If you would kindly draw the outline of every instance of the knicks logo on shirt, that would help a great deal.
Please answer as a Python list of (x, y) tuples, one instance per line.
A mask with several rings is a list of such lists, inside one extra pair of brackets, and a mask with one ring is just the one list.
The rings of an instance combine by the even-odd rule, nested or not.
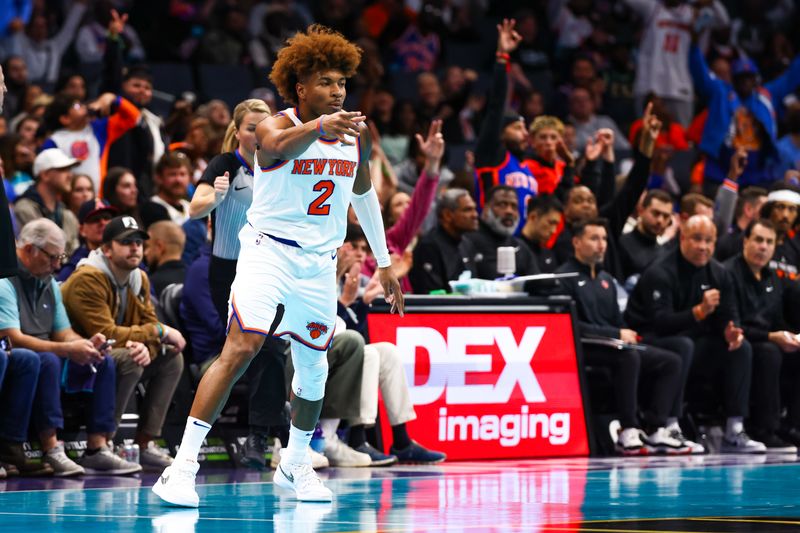
[(356, 171), (357, 163), (353, 161), (334, 159), (296, 159), (292, 169), (292, 174), (299, 175), (323, 175), (349, 177), (354, 177)]
[(306, 326), (310, 333), (310, 337), (313, 339), (319, 338), (322, 334), (326, 334), (328, 332), (328, 328), (326, 325), (315, 322), (309, 322)]
[(73, 158), (83, 161), (87, 159), (89, 155), (89, 146), (87, 142), (82, 140), (78, 140), (71, 144), (70, 151)]

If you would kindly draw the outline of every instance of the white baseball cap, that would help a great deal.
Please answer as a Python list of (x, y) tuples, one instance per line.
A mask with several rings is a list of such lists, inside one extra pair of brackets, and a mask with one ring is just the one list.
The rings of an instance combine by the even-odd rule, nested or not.
[(41, 151), (36, 157), (33, 164), (33, 174), (37, 177), (42, 173), (48, 170), (55, 169), (64, 169), (73, 167), (80, 164), (79, 160), (67, 156), (64, 152), (57, 148), (51, 148)]

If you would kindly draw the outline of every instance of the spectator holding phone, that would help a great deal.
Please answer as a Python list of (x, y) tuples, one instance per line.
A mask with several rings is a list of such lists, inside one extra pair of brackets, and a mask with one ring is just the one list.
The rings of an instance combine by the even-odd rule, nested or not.
[(180, 352), (185, 348), (185, 340), (180, 332), (159, 322), (150, 298), (150, 282), (147, 275), (139, 268), (143, 255), (143, 242), (150, 237), (131, 216), (118, 216), (111, 220), (104, 230), (102, 247), (92, 251), (63, 285), (62, 292), (67, 311), (78, 332), (97, 331), (116, 340), (117, 345), (111, 352), (117, 367), (116, 405), (115, 416), (118, 424), (139, 380), (147, 383), (147, 393), (140, 407), (140, 417), (135, 440), (141, 448), (140, 461), (145, 468), (160, 470), (172, 463), (172, 458), (152, 441), (161, 434), (166, 414), (183, 368), (183, 359)]
[[(90, 339), (82, 337), (71, 328), (53, 272), (64, 260), (65, 234), (57, 225), (48, 219), (39, 218), (22, 227), (16, 253), (19, 265), (19, 275), (0, 281), (0, 336), (7, 335), (15, 349), (12, 355), (15, 365), (25, 359), (28, 365), (39, 370), (25, 374), (26, 382), (5, 383), (0, 395), (0, 461), (14, 465), (22, 474), (68, 476), (90, 473), (115, 474), (129, 474), (142, 470), (138, 464), (127, 462), (111, 453), (105, 442), (116, 430), (114, 415), (115, 364), (108, 351), (102, 348), (107, 338), (96, 330)], [(63, 445), (57, 439), (56, 430), (64, 427), (61, 400), (62, 387), (65, 392), (91, 392), (87, 421), (87, 451), (77, 464), (66, 456)], [(22, 446), (28, 435), (28, 423), (32, 420), (40, 439), (43, 452), (42, 464), (36, 464), (27, 459)]]

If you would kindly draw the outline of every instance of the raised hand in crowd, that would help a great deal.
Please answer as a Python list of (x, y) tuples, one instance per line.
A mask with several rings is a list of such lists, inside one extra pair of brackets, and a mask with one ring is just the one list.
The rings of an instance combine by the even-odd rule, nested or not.
[(498, 34), (497, 53), (500, 54), (509, 54), (517, 48), (523, 37), (515, 30), (516, 23), (515, 19), (503, 19), (502, 23), (497, 25)]
[(747, 164), (747, 152), (744, 148), (740, 147), (732, 154), (727, 178), (733, 181), (737, 181), (744, 171)]
[(127, 13), (120, 16), (116, 9), (112, 9), (110, 14), (111, 18), (109, 22), (107, 27), (109, 38), (115, 38), (123, 32), (128, 19), (128, 15)]
[(602, 149), (601, 155), (605, 161), (613, 163), (615, 160), (614, 144), (615, 140), (615, 135), (613, 130), (609, 128), (601, 128), (596, 133), (597, 142), (601, 145)]
[(438, 175), (440, 170), (441, 162), (444, 153), (445, 143), (443, 136), (441, 132), (442, 126), (442, 120), (438, 119), (432, 121), (426, 138), (425, 139), (418, 133), (414, 135), (422, 153), (425, 157), (425, 164), (424, 169), (427, 174), (432, 175)]
[(651, 101), (646, 108), (643, 117), (643, 126), (639, 140), (638, 148), (640, 152), (648, 158), (652, 157), (656, 141), (661, 129), (662, 123), (652, 111), (653, 105)]
[(117, 95), (110, 93), (104, 93), (93, 102), (87, 105), (87, 106), (91, 113), (97, 116), (106, 116), (110, 114), (111, 106), (117, 99)]
[[(558, 139), (556, 143), (556, 153), (559, 158), (566, 163), (567, 166), (575, 166), (575, 157), (566, 145), (566, 144), (562, 136), (559, 135)], [(589, 142), (591, 142), (591, 139), (588, 140), (587, 147)]]

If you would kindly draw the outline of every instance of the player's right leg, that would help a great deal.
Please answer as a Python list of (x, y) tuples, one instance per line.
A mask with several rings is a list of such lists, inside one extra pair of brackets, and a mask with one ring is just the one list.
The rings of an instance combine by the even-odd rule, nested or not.
[(152, 488), (153, 492), (166, 502), (177, 506), (198, 507), (199, 498), (195, 489), (195, 477), (199, 467), (197, 459), (201, 445), (211, 427), (211, 423), (216, 419), (226, 402), (233, 386), (246, 369), (263, 344), (265, 338), (262, 334), (242, 332), (236, 320), (232, 320), (229, 333), (221, 354), (204, 375), (198, 387), (178, 453), (172, 465), (166, 468)]

